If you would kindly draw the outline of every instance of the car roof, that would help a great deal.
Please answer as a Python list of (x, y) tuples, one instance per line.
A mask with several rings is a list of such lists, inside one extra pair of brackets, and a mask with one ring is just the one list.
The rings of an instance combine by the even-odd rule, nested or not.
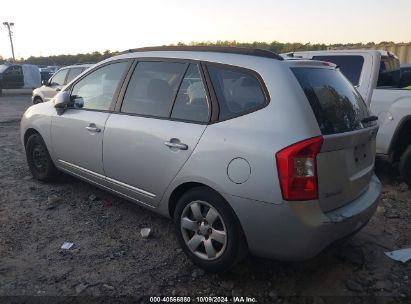
[(262, 49), (254, 48), (237, 47), (215, 46), (157, 46), (153, 47), (148, 47), (132, 49), (122, 52), (121, 54), (129, 53), (152, 52), (176, 51), (181, 52), (208, 52), (223, 53), (245, 55), (249, 55), (253, 56), (264, 57), (279, 60), (283, 60), (283, 58), (277, 54), (271, 51)]
[(94, 65), (92, 64), (74, 64), (76, 65), (71, 65), (62, 67), (58, 70), (72, 68), (77, 68), (90, 67)]
[(268, 62), (272, 64), (282, 64), (301, 67), (304, 66), (309, 67), (326, 68), (333, 69), (337, 66), (331, 63), (325, 63), (321, 61), (305, 60), (298, 63), (290, 63), (276, 53), (266, 50), (251, 48), (229, 47), (183, 46), (170, 46), (165, 47), (151, 47), (128, 50), (98, 63), (98, 65), (117, 60), (142, 58), (149, 59), (161, 58), (162, 59), (172, 59), (195, 60), (230, 65), (247, 68), (258, 71), (267, 66)]

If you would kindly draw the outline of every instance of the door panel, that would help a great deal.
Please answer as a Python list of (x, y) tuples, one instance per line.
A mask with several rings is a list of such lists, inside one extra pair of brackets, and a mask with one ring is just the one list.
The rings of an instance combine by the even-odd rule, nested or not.
[(175, 121), (117, 114), (112, 114), (106, 124), (104, 135), (103, 156), (104, 170), (109, 181), (115, 189), (145, 203), (152, 205), (157, 205), (168, 185), (177, 174), (192, 153), (207, 125), (194, 124)]
[(87, 111), (76, 109), (67, 109), (62, 115), (53, 117), (51, 132), (52, 134), (52, 144), (54, 152), (58, 160), (58, 165), (70, 169), (79, 167), (104, 176), (102, 161), (102, 146), (105, 123), (110, 114), (103, 112)]

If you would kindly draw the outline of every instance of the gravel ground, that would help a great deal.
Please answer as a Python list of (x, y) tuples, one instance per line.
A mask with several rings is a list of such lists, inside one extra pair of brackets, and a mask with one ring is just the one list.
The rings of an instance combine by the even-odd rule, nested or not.
[[(377, 212), (366, 227), (346, 243), (333, 246), (312, 260), (298, 263), (285, 263), (250, 257), (226, 274), (220, 275), (207, 274), (192, 264), (177, 245), (171, 221), (65, 174), (56, 183), (46, 184), (33, 180), (26, 165), (24, 151), (19, 139), (19, 118), (24, 110), (30, 103), (30, 96), (6, 96), (0, 98), (0, 301), (23, 298), (4, 298), (4, 296), (36, 296), (37, 301), (46, 300), (48, 296), (103, 296), (109, 299), (120, 296), (132, 296), (135, 301), (149, 302), (149, 298), (138, 298), (142, 296), (244, 296), (253, 297), (261, 303), (411, 303), (411, 261), (405, 264), (391, 260), (384, 255), (384, 251), (411, 247), (411, 192), (398, 178), (397, 168), (388, 164), (378, 161), (377, 172), (384, 185), (383, 192)], [(154, 233), (149, 239), (143, 239), (139, 233), (142, 227), (150, 227)], [(65, 241), (74, 242), (73, 248), (66, 251), (59, 249)], [(64, 299), (60, 297), (53, 301)]]

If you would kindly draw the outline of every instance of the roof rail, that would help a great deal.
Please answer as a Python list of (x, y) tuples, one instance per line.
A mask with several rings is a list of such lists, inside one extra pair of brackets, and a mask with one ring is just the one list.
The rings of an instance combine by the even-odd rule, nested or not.
[(76, 63), (72, 65), (79, 65), (92, 64), (96, 64), (92, 62), (83, 62), (81, 63)]
[(249, 55), (263, 57), (279, 60), (283, 60), (283, 58), (277, 54), (271, 51), (262, 49), (253, 48), (237, 47), (215, 46), (156, 46), (152, 47), (147, 47), (131, 49), (125, 51), (118, 54), (123, 54), (137, 52), (165, 51), (185, 51), (208, 52), (214, 52), (227, 53)]

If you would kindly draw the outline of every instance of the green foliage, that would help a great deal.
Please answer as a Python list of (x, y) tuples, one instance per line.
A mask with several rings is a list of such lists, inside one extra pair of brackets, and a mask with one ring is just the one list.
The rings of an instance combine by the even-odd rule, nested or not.
[(175, 45), (184, 46), (184, 45), (195, 46), (222, 46), (239, 47), (256, 48), (268, 50), (272, 51), (276, 53), (280, 53), (296, 51), (304, 51), (321, 50), (326, 49), (330, 46), (323, 44), (316, 44), (288, 43), (282, 43), (277, 41), (269, 42), (257, 42), (259, 41), (251, 42), (238, 42), (234, 40), (232, 41), (221, 41), (219, 40), (215, 42), (207, 41), (197, 42), (193, 42), (186, 44), (180, 42)]
[(71, 55), (42, 56), (38, 57), (31, 56), (24, 61), (24, 63), (28, 63), (33, 64), (40, 66), (54, 65), (61, 66), (65, 66), (80, 63), (96, 63), (103, 60), (113, 56), (117, 54), (117, 52), (112, 52), (107, 50), (102, 53), (96, 51), (91, 53)]
[[(218, 40), (214, 42), (210, 41), (205, 41), (191, 42), (187, 44), (180, 42), (171, 45), (184, 46), (224, 46), (239, 47), (258, 48), (272, 51), (276, 53), (284, 53), (296, 51), (309, 51), (331, 49), (358, 48), (368, 48), (376, 46), (375, 42), (361, 43), (337, 44), (313, 44), (309, 43), (305, 44), (296, 42), (294, 43), (284, 43), (276, 41), (268, 42), (260, 42), (256, 41), (252, 42), (240, 42), (233, 40), (228, 40), (224, 41)], [(21, 63), (29, 63), (41, 66), (53, 65), (62, 66), (70, 65), (80, 63), (95, 63), (118, 54), (118, 52), (113, 52), (107, 50), (102, 53), (96, 51), (92, 53), (71, 55), (44, 56), (38, 57), (31, 56), (25, 60), (21, 59), (18, 61)], [(391, 44), (395, 44), (392, 42), (382, 42), (377, 45)], [(4, 59), (0, 57), (0, 62)]]

